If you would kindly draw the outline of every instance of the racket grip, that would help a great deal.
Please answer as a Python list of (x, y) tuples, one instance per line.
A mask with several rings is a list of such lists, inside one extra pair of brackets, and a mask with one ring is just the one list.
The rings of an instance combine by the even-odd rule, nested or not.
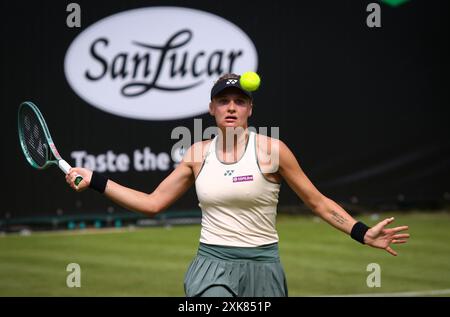
[(77, 175), (74, 182), (74, 183), (77, 187), (82, 180), (83, 180), (82, 176), (78, 175)]
[(71, 168), (71, 166), (64, 160), (62, 159), (58, 161), (58, 165), (61, 170), (66, 174), (68, 174), (68, 173)]
[[(61, 170), (66, 174), (68, 173), (71, 168), (71, 166), (64, 160), (62, 159), (58, 161), (58, 165)], [(84, 178), (80, 175), (76, 175), (76, 177), (74, 183), (77, 187), (79, 184), (83, 179)]]

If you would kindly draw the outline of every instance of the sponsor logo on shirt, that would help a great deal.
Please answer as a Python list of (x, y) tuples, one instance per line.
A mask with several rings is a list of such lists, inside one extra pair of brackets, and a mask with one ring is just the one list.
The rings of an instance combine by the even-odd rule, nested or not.
[(234, 170), (227, 170), (224, 172), (224, 176), (231, 176), (234, 172)]
[(253, 181), (253, 175), (246, 175), (242, 176), (239, 176), (233, 177), (233, 183), (239, 182), (252, 181)]

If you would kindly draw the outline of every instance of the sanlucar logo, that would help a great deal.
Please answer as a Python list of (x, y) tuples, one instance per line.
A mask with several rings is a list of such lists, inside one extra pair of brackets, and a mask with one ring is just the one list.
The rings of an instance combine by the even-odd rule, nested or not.
[(71, 44), (66, 54), (64, 65), (66, 78), (74, 91), (88, 103), (100, 109), (120, 116), (138, 119), (155, 120), (166, 120), (190, 117), (207, 112), (210, 90), (213, 83), (221, 74), (230, 72), (239, 73), (257, 69), (257, 53), (253, 42), (240, 28), (221, 17), (202, 11), (178, 7), (151, 7), (125, 11), (105, 18), (95, 23), (79, 34)]

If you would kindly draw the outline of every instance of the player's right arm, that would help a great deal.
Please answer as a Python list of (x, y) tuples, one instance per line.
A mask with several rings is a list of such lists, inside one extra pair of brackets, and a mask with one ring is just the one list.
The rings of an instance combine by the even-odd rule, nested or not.
[[(193, 161), (185, 158), (189, 157), (193, 147), (191, 147), (186, 153), (183, 159), (173, 172), (166, 177), (153, 192), (149, 194), (123, 186), (109, 179), (105, 189), (104, 195), (117, 204), (129, 210), (144, 213), (150, 215), (154, 215), (164, 210), (173, 203), (188, 190), (195, 180), (193, 169)], [(90, 182), (92, 175), (92, 171), (84, 168), (72, 168), (66, 176), (66, 181), (71, 187), (77, 191), (82, 191), (89, 187)], [(83, 177), (83, 181), (76, 187), (73, 182), (77, 173)]]

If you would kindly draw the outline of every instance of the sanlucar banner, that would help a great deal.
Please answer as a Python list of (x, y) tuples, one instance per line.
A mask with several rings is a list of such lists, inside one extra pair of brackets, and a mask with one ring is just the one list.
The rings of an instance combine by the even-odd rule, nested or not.
[(148, 7), (121, 12), (105, 18), (91, 25), (77, 36), (71, 44), (66, 53), (64, 64), (66, 78), (73, 90), (90, 105), (119, 116), (148, 120), (166, 120), (186, 118), (207, 112), (209, 91), (213, 83), (221, 74), (229, 72), (240, 73), (251, 70), (257, 71), (258, 55), (252, 40), (239, 27), (219, 16), (203, 11), (179, 7)]

